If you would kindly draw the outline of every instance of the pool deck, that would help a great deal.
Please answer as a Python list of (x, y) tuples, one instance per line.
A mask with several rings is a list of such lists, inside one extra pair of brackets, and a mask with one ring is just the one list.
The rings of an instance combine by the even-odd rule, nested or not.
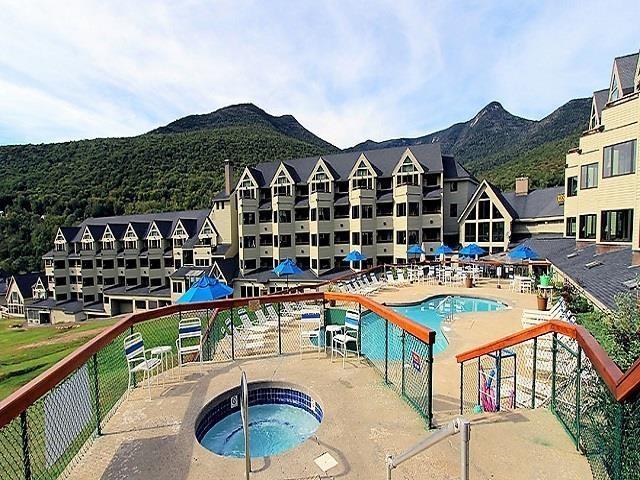
[[(139, 388), (121, 405), (104, 429), (104, 435), (97, 439), (70, 473), (71, 479), (244, 479), (244, 460), (219, 457), (200, 446), (194, 435), (195, 420), (201, 408), (215, 396), (238, 385), (242, 370), (250, 380), (280, 380), (300, 385), (323, 406), (325, 417), (315, 435), (297, 448), (279, 456), (253, 460), (252, 479), (280, 479), (350, 478), (359, 479), (385, 478), (385, 455), (406, 449), (429, 434), (422, 418), (383, 383), (378, 373), (364, 362), (350, 361), (343, 370), (341, 361), (332, 362), (324, 356), (318, 359), (314, 352), (303, 355), (289, 355), (206, 365), (201, 369), (190, 366), (182, 380), (169, 380), (165, 386), (152, 387), (152, 400), (146, 400), (146, 392)], [(587, 460), (579, 454), (559, 424), (547, 409), (472, 415), (471, 479), (590, 479), (591, 475)], [(416, 301), (435, 294), (457, 293), (492, 298), (508, 303), (511, 308), (498, 312), (460, 314), (447, 334), (450, 343), (447, 349), (436, 356), (434, 367), (434, 411), (436, 424), (444, 422), (457, 414), (459, 367), (455, 361), (455, 353), (519, 330), (521, 309), (535, 307), (535, 296), (496, 289), (494, 285), (469, 290), (421, 284), (380, 294), (375, 299), (382, 302)], [(459, 437), (453, 437), (401, 465), (393, 474), (393, 479), (459, 479)], [(339, 464), (324, 475), (313, 460), (326, 452), (333, 456)]]

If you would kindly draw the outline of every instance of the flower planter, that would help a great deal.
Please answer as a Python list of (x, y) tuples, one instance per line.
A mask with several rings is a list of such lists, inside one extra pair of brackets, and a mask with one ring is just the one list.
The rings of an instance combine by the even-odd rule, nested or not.
[(537, 302), (538, 310), (544, 311), (547, 310), (548, 299), (547, 297), (537, 296)]

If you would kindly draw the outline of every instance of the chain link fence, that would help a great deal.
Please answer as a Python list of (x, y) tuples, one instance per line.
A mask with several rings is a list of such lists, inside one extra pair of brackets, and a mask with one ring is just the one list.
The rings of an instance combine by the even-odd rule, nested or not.
[[(386, 382), (431, 424), (431, 397), (432, 345), (424, 342), (380, 315), (367, 310), (354, 298), (327, 300), (321, 292), (283, 301), (280, 297), (231, 301), (229, 307), (198, 309), (171, 307), (171, 313), (147, 312), (142, 320), (116, 326), (117, 330), (103, 333), (108, 340), (93, 348), (78, 360), (73, 360), (71, 373), (58, 381), (14, 418), (10, 418), (0, 429), (0, 480), (40, 480), (60, 478), (82, 459), (82, 453), (101, 432), (106, 423), (127, 395), (129, 384), (129, 371), (124, 348), (125, 339), (134, 334), (141, 334), (147, 353), (158, 347), (166, 347), (162, 357), (161, 375), (167, 375), (169, 369), (178, 365), (177, 342), (180, 322), (186, 320), (199, 322), (202, 335), (202, 362), (224, 362), (255, 357), (294, 354), (307, 355), (324, 352), (330, 345), (332, 335), (340, 331), (348, 311), (357, 312), (360, 319), (359, 331), (361, 351)], [(304, 336), (303, 315), (318, 313), (318, 335)], [(141, 373), (133, 376), (133, 389), (142, 380)], [(184, 361), (200, 360), (195, 353)]]
[(613, 396), (576, 340), (558, 333), (548, 333), (506, 348), (460, 362), (460, 413), (493, 412), (518, 408), (549, 408), (558, 419), (576, 446), (589, 460), (594, 480), (628, 480), (637, 479), (640, 462), (640, 401), (620, 403)]

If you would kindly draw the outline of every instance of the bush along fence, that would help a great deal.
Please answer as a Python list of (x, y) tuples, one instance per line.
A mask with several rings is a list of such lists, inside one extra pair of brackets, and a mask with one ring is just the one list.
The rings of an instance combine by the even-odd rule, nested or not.
[[(268, 296), (251, 299), (231, 299), (199, 304), (175, 305), (130, 315), (101, 333), (45, 372), (0, 402), (0, 480), (38, 480), (61, 478), (82, 459), (83, 452), (103, 431), (109, 419), (126, 398), (128, 386), (128, 370), (124, 350), (124, 339), (131, 334), (141, 333), (147, 350), (158, 346), (173, 346), (172, 359), (176, 365), (176, 344), (179, 322), (186, 319), (200, 320), (202, 334), (202, 361), (225, 362), (251, 357), (298, 354), (301, 348), (298, 321), (301, 311), (307, 308), (321, 308), (324, 313), (323, 325), (344, 323), (347, 309), (360, 313), (360, 338), (361, 352), (389, 386), (406, 400), (431, 426), (432, 412), (432, 366), (435, 332), (365, 297), (349, 294), (313, 292), (300, 294)], [(262, 336), (246, 336), (242, 327), (248, 322), (262, 322), (270, 326)], [(322, 334), (318, 343), (304, 346), (311, 351), (325, 348)], [(413, 368), (402, 368), (409, 361)]]
[(560, 321), (550, 321), (458, 355), (457, 360), (460, 365), (460, 412), (496, 411), (518, 408), (550, 408), (580, 451), (588, 458), (595, 479), (626, 480), (637, 479), (640, 454), (640, 360), (635, 363), (626, 373), (622, 372), (585, 328)]

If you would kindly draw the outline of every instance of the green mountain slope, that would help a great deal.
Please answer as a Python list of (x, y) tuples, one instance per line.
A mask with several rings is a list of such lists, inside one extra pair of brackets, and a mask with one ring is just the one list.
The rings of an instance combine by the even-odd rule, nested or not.
[(403, 138), (376, 142), (369, 140), (355, 146), (353, 150), (367, 149), (440, 142), (444, 151), (454, 154), (458, 160), (480, 178), (489, 178), (502, 188), (512, 189), (515, 177), (519, 175), (530, 175), (534, 186), (548, 186), (562, 183), (566, 151), (577, 144), (577, 140), (581, 132), (586, 129), (590, 111), (591, 99), (573, 99), (538, 122), (511, 115), (497, 102), (492, 102), (467, 122), (459, 123), (441, 131), (415, 138)]
[[(41, 269), (41, 255), (50, 249), (56, 228), (61, 225), (71, 225), (88, 217), (154, 211), (207, 207), (214, 192), (221, 189), (223, 184), (223, 159), (230, 158), (239, 172), (243, 166), (273, 159), (283, 159), (323, 153), (337, 149), (304, 129), (292, 116), (276, 126), (262, 120), (250, 121), (220, 122), (217, 126), (197, 128), (182, 124), (179, 133), (150, 133), (130, 138), (107, 138), (52, 144), (0, 146), (0, 212), (0, 263), (0, 268), (12, 272)], [(235, 111), (234, 107), (224, 108), (224, 116), (242, 118), (246, 105)]]

